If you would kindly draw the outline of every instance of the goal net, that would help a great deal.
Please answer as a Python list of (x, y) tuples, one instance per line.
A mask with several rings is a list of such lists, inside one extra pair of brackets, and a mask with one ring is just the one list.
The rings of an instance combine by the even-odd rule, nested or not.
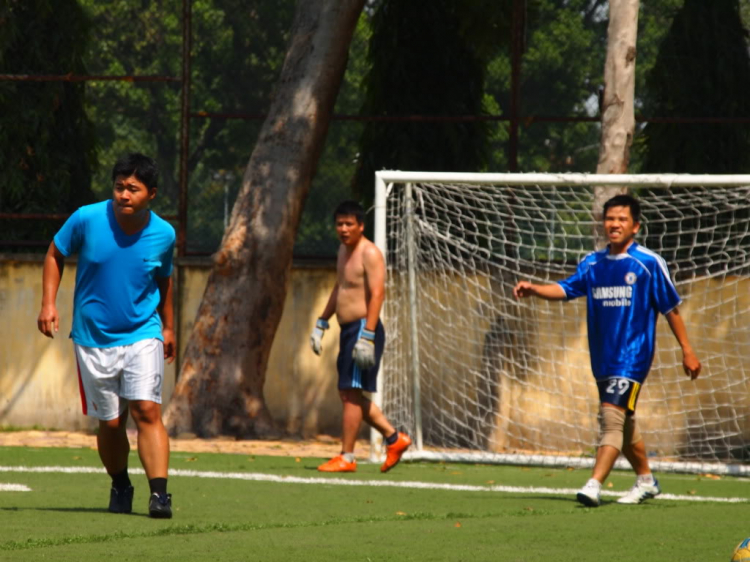
[(590, 369), (586, 323), (586, 298), (553, 302), (532, 298), (516, 301), (511, 290), (520, 279), (545, 284), (570, 276), (583, 256), (595, 249), (594, 185), (622, 186), (638, 197), (642, 206), (642, 227), (635, 240), (665, 258), (683, 303), (680, 308), (692, 344), (704, 368), (700, 378), (691, 382), (682, 371), (682, 352), (663, 318), (657, 324), (657, 347), (653, 365), (638, 402), (638, 421), (656, 470), (745, 474), (744, 463), (750, 460), (750, 364), (750, 176), (481, 174), (380, 172), (376, 175), (376, 242), (386, 255), (388, 276), (383, 314), (388, 336), (378, 399), (391, 422), (409, 433), (416, 442), (407, 458), (592, 466), (598, 440), (598, 392)]

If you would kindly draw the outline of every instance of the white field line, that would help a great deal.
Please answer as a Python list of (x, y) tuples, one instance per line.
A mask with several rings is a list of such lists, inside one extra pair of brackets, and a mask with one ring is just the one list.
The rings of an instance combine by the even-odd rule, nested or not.
[[(239, 480), (263, 482), (333, 486), (374, 487), (385, 487), (469, 492), (487, 492), (521, 494), (569, 495), (574, 496), (579, 489), (567, 488), (506, 486), (495, 485), (491, 486), (468, 485), (411, 481), (371, 480), (360, 480), (336, 478), (284, 476), (260, 473), (201, 471), (176, 469), (170, 471), (170, 476)], [(101, 474), (105, 473), (104, 468), (88, 467), (66, 467), (54, 466), (44, 467), (0, 466), (0, 472), (29, 473)], [(681, 501), (700, 502), (746, 503), (749, 499), (738, 497), (708, 497), (704, 496), (667, 494), (663, 493), (658, 498)], [(602, 496), (622, 497), (626, 492), (601, 491)], [(143, 469), (133, 468), (128, 470), (132, 474), (144, 474)]]
[(28, 492), (33, 491), (28, 486), (21, 484), (0, 483), (0, 492)]

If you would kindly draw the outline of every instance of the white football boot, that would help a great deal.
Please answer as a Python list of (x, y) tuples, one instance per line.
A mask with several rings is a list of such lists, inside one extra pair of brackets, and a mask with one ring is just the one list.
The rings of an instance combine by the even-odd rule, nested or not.
[(601, 485), (598, 481), (591, 479), (577, 492), (576, 498), (578, 502), (588, 507), (597, 507), (600, 505)]
[(644, 500), (653, 498), (659, 495), (661, 491), (657, 480), (654, 479), (653, 484), (648, 484), (636, 481), (636, 483), (627, 494), (617, 500), (617, 503), (622, 504), (641, 504)]

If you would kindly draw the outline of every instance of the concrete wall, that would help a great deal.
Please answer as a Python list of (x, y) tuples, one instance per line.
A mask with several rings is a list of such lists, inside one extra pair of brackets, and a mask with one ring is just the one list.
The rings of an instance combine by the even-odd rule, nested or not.
[[(598, 392), (591, 372), (588, 348), (585, 298), (563, 303), (531, 299), (519, 303), (510, 295), (517, 276), (512, 271), (495, 277), (457, 273), (451, 278), (420, 274), (417, 294), (422, 421), (426, 439), (450, 443), (455, 448), (482, 448), (500, 452), (549, 450), (569, 454), (590, 453), (598, 442)], [(730, 276), (720, 279), (702, 279), (680, 285), (679, 291), (685, 303), (680, 308), (692, 344), (704, 368), (700, 378), (691, 382), (682, 371), (682, 353), (664, 318), (658, 320), (656, 357), (638, 403), (638, 421), (649, 448), (661, 457), (710, 458), (712, 450), (721, 458), (745, 458), (750, 445), (750, 373), (746, 366), (750, 351), (750, 278)], [(405, 305), (406, 281), (393, 278), (386, 306), (389, 340), (386, 368), (388, 379), (394, 382), (382, 397), (387, 411), (396, 412), (406, 419), (412, 418), (411, 345), (409, 313)]]
[[(73, 345), (69, 337), (75, 275), (75, 260), (70, 260), (66, 265), (57, 300), (61, 321), (60, 331), (54, 339), (46, 338), (37, 331), (36, 324), (42, 297), (42, 257), (0, 256), (0, 406), (0, 426), (40, 427), (72, 430), (89, 429), (95, 426), (91, 419), (82, 415)], [(314, 268), (294, 268), (281, 323), (272, 347), (265, 389), (267, 404), (280, 428), (305, 437), (325, 433), (340, 434), (341, 408), (336, 388), (335, 356), (338, 348), (336, 329), (331, 330), (324, 339), (324, 351), (321, 358), (313, 354), (308, 343), (310, 331), (317, 316), (324, 307), (335, 280), (334, 265)], [(209, 260), (192, 260), (178, 265), (175, 307), (180, 355), (184, 351), (209, 273)], [(178, 371), (174, 364), (166, 367), (164, 389), (165, 406), (169, 401)]]
[(0, 425), (28, 426), (37, 425), (62, 429), (79, 429), (88, 425), (81, 415), (81, 406), (72, 345), (67, 337), (72, 316), (72, 302), (75, 267), (66, 268), (58, 295), (59, 312), (64, 321), (55, 339), (48, 339), (37, 332), (36, 321), (41, 303), (41, 261), (3, 261), (0, 267), (0, 373)]
[[(526, 301), (521, 308), (508, 293), (516, 278), (511, 273), (506, 280), (463, 274), (448, 282), (423, 273), (419, 278), (422, 414), (426, 434), (458, 429), (469, 439), (492, 450), (529, 450), (540, 446), (566, 452), (587, 451), (596, 444), (597, 393), (589, 368), (584, 299), (570, 303)], [(664, 456), (704, 456), (709, 445), (723, 455), (736, 455), (750, 444), (750, 373), (745, 368), (750, 351), (750, 279), (729, 276), (722, 280), (701, 280), (680, 287), (689, 336), (705, 368), (700, 379), (692, 383), (683, 376), (679, 349), (663, 318), (659, 323), (659, 340), (653, 369), (639, 401), (639, 421), (651, 448)], [(0, 426), (38, 426), (62, 429), (87, 429), (95, 425), (82, 415), (72, 344), (68, 338), (72, 309), (75, 262), (67, 265), (57, 300), (63, 324), (54, 341), (44, 337), (35, 328), (41, 300), (41, 257), (0, 260)], [(266, 402), (280, 429), (305, 437), (323, 433), (340, 435), (341, 408), (336, 389), (335, 357), (339, 347), (335, 327), (325, 336), (323, 357), (316, 357), (309, 348), (308, 335), (336, 280), (332, 266), (294, 267), (281, 322), (272, 347), (265, 389)], [(402, 283), (394, 277), (386, 303), (388, 346), (384, 364), (394, 384), (382, 396), (387, 414), (395, 424), (410, 426), (411, 393), (408, 310), (398, 298)], [(209, 263), (181, 261), (176, 298), (179, 347), (183, 354), (208, 276)], [(167, 366), (164, 397), (168, 402), (178, 370)]]

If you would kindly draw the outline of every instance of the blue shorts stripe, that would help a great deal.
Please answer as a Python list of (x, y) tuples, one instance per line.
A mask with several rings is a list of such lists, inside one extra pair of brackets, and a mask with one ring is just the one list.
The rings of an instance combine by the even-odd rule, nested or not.
[(365, 318), (341, 325), (340, 348), (337, 363), (337, 368), (339, 376), (338, 389), (361, 389), (368, 392), (375, 392), (377, 388), (376, 384), (380, 361), (385, 345), (385, 331), (382, 323), (378, 321), (375, 340), (375, 354), (376, 362), (374, 366), (364, 371), (357, 366), (353, 359), (353, 349), (366, 327), (366, 320)]
[[(353, 367), (352, 388), (362, 388), (362, 373), (360, 368), (354, 362)], [(361, 337), (366, 324), (366, 320), (364, 318), (360, 320), (360, 326), (356, 338), (357, 342)]]

